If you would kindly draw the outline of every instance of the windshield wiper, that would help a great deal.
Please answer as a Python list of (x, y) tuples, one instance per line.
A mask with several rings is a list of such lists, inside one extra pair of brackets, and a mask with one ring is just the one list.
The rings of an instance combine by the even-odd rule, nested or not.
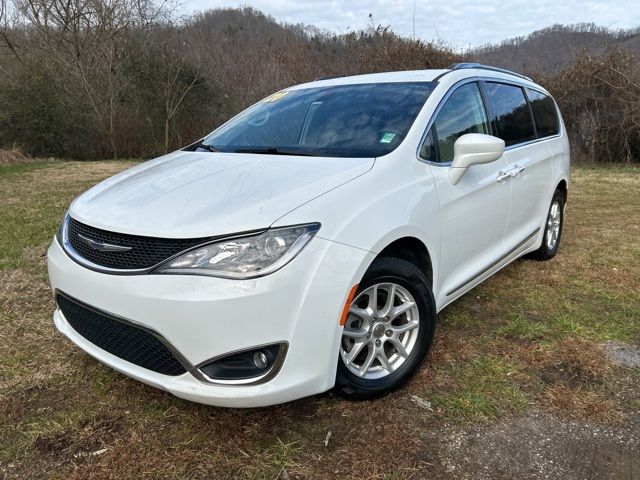
[(304, 156), (314, 156), (314, 153), (305, 152), (294, 148), (278, 147), (248, 147), (246, 148), (240, 148), (233, 150), (236, 153), (249, 153), (260, 154), (281, 155)]
[(211, 145), (206, 144), (202, 143), (200, 143), (195, 146), (195, 149), (200, 148), (206, 149), (207, 150), (211, 152), (218, 152), (222, 151), (218, 149)]

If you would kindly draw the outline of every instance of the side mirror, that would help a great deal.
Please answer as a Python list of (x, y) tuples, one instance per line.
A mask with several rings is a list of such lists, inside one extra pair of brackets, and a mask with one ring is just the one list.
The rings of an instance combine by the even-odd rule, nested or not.
[(475, 134), (465, 134), (458, 138), (454, 144), (454, 157), (449, 170), (449, 178), (452, 184), (457, 184), (468, 168), (473, 165), (489, 163), (499, 159), (504, 154), (505, 144), (503, 140), (493, 136), (473, 133)]

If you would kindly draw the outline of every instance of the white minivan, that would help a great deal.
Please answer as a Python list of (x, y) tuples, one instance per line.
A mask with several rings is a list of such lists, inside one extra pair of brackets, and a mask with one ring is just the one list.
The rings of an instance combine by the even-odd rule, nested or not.
[(124, 374), (192, 401), (228, 407), (254, 407), (280, 403), (336, 388), (341, 394), (358, 400), (378, 397), (402, 385), (419, 367), (433, 339), (437, 312), (503, 267), (525, 254), (544, 261), (556, 255), (561, 237), (569, 176), (569, 148), (566, 132), (555, 102), (546, 90), (520, 74), (477, 64), (457, 64), (446, 70), (408, 71), (324, 79), (282, 90), (250, 107), (193, 145), (117, 174), (80, 195), (72, 204), (48, 252), (49, 274), (57, 305), (54, 317), (56, 327), (87, 353)]

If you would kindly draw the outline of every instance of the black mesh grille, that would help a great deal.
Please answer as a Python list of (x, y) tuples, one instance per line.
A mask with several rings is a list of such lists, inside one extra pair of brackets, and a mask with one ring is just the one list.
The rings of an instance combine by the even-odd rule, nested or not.
[[(132, 235), (106, 231), (83, 224), (67, 216), (67, 240), (79, 255), (97, 265), (117, 269), (144, 269), (152, 267), (171, 257), (176, 254), (200, 244), (207, 242), (212, 238), (180, 239), (170, 239)], [(81, 235), (97, 242), (126, 247), (131, 247), (131, 250), (116, 252), (102, 251), (92, 247), (78, 235)]]
[(183, 374), (186, 370), (160, 340), (148, 332), (104, 314), (99, 313), (80, 304), (58, 293), (57, 298), (58, 306), (73, 329), (89, 341), (104, 350), (127, 361), (158, 373), (173, 376)]

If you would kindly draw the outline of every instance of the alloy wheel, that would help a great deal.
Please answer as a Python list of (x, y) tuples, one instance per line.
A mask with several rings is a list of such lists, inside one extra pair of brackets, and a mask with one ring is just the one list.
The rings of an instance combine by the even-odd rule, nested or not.
[(546, 236), (546, 243), (547, 247), (551, 252), (555, 248), (558, 240), (561, 226), (561, 207), (559, 201), (554, 201), (550, 209), (547, 221)]
[(376, 379), (384, 377), (396, 371), (409, 357), (416, 346), (419, 328), (419, 312), (414, 298), (407, 289), (396, 283), (377, 283), (363, 290), (351, 303), (342, 338), (340, 353), (342, 360), (349, 371), (361, 378), (368, 379)]

